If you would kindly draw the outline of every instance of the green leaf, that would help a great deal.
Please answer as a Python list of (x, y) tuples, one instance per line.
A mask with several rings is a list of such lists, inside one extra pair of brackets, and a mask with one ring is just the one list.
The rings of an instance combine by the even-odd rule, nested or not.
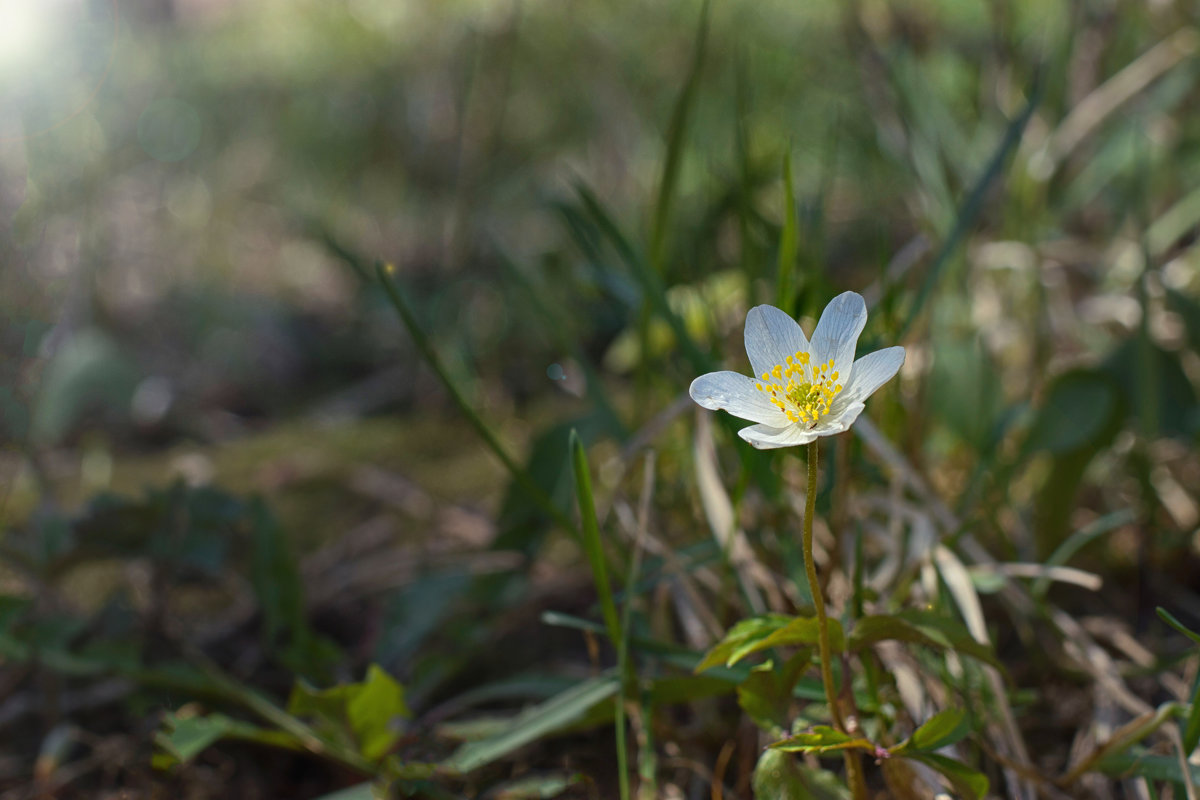
[(955, 651), (982, 661), (1002, 670), (1003, 666), (989, 647), (976, 641), (959, 622), (927, 612), (907, 611), (897, 615), (875, 615), (864, 617), (857, 622), (848, 639), (848, 647), (851, 652), (858, 652), (879, 641), (888, 640), (902, 641)]
[[(1112, 755), (1100, 760), (1095, 766), (1096, 770), (1114, 778), (1125, 778), (1140, 777), (1154, 781), (1164, 781), (1180, 784), (1184, 783), (1184, 775), (1177, 755), (1158, 755), (1141, 750), (1137, 752), (1129, 752)], [(1189, 765), (1192, 783), (1200, 783), (1200, 765)]]
[[(772, 647), (798, 645), (816, 645), (819, 637), (818, 623), (815, 617), (796, 617), (779, 614), (767, 614), (738, 622), (707, 654), (694, 671), (700, 672), (718, 665), (732, 666), (748, 656)], [(831, 647), (834, 652), (841, 652), (845, 646), (845, 638), (840, 624), (837, 620), (829, 619), (829, 631)]]
[(576, 190), (581, 202), (595, 220), (599, 228), (609, 240), (625, 262), (642, 290), (645, 299), (659, 316), (667, 322), (675, 336), (677, 346), (695, 371), (702, 373), (712, 368), (711, 360), (697, 345), (680, 316), (671, 308), (662, 278), (644, 259), (639, 256), (595, 195), (585, 186), (577, 183)]
[(1133, 419), (1140, 420), (1150, 428), (1143, 431), (1148, 435), (1168, 436), (1190, 441), (1195, 431), (1196, 420), (1192, 416), (1197, 404), (1196, 391), (1183, 368), (1179, 353), (1167, 351), (1138, 337), (1126, 338), (1109, 356), (1102, 365), (1114, 376), (1118, 386), (1126, 395), (1126, 405)]
[(287, 632), (297, 634), (306, 627), (302, 586), (296, 563), (278, 523), (261, 500), (256, 500), (251, 507), (252, 558), (251, 565), (252, 584), (263, 615), (266, 638), (273, 646), (281, 635)]
[(1189, 755), (1194, 752), (1200, 741), (1200, 678), (1194, 684), (1191, 699), (1191, 704), (1188, 714), (1183, 734), (1183, 746), (1185, 754)]
[(372, 782), (365, 782), (321, 796), (315, 800), (376, 800), (381, 797), (387, 797), (386, 789), (381, 791), (379, 786)]
[(1200, 635), (1188, 628), (1173, 615), (1163, 607), (1156, 607), (1156, 613), (1161, 619), (1178, 632), (1190, 639), (1193, 643), (1200, 644)]
[(572, 787), (583, 783), (583, 777), (578, 774), (553, 773), (549, 774), (526, 776), (507, 783), (489, 792), (488, 796), (497, 800), (549, 800), (560, 795)]
[(208, 715), (182, 716), (176, 713), (169, 713), (163, 718), (162, 729), (155, 734), (155, 743), (160, 750), (154, 765), (161, 768), (189, 762), (209, 747), (223, 739), (235, 739), (291, 749), (301, 749), (301, 743), (297, 738), (285, 732), (267, 729), (217, 713)]
[(754, 668), (749, 677), (736, 688), (739, 705), (754, 721), (759, 728), (778, 736), (786, 729), (790, 716), (790, 706), (796, 682), (810, 662), (812, 654), (810, 649), (805, 649), (791, 658), (778, 668), (770, 661)]
[(236, 722), (224, 715), (214, 714), (207, 716), (197, 716), (182, 718), (170, 714), (164, 721), (166, 732), (160, 732), (156, 737), (156, 745), (169, 752), (179, 763), (187, 763), (231, 731)]
[(620, 626), (611, 586), (609, 582), (596, 514), (586, 453), (577, 432), (572, 431), (569, 445), (582, 524), (582, 544), (592, 571), (601, 610), (610, 639), (615, 646), (621, 641)]
[(298, 680), (289, 699), (287, 710), (292, 716), (313, 718), (313, 728), (320, 734), (340, 743), (353, 745), (354, 749), (370, 762), (378, 761), (389, 751), (399, 737), (399, 733), (392, 726), (396, 718), (407, 718), (412, 715), (405, 702), (403, 687), (378, 665), (371, 665), (364, 680), (358, 683), (337, 686), (323, 690), (317, 690)]
[(954, 743), (965, 737), (971, 730), (968, 717), (963, 709), (949, 709), (936, 714), (915, 730), (907, 742), (895, 752), (933, 751)]
[(523, 712), (513, 719), (503, 731), (485, 740), (464, 744), (444, 764), (449, 770), (465, 773), (483, 767), (544, 736), (563, 729), (579, 720), (594, 706), (610, 699), (619, 690), (619, 681), (613, 676), (607, 675), (585, 681), (558, 695)]
[(836, 776), (827, 771), (810, 769), (801, 764), (792, 754), (779, 750), (768, 748), (761, 753), (753, 775), (754, 796), (763, 800), (849, 800), (850, 793)]
[(1121, 405), (1118, 388), (1111, 375), (1099, 369), (1076, 369), (1064, 373), (1055, 378), (1047, 389), (1043, 403), (1028, 434), (1027, 447), (1029, 451), (1047, 451), (1055, 455), (1060, 455), (1098, 444), (1104, 444), (1115, 434), (1114, 421), (1119, 414)]
[(771, 744), (770, 748), (787, 752), (810, 752), (818, 754), (853, 749), (875, 752), (875, 745), (865, 738), (852, 736), (826, 725), (817, 725), (809, 732), (797, 734), (778, 742)]
[(951, 758), (931, 753), (912, 753), (903, 756), (920, 762), (935, 769), (947, 779), (953, 791), (964, 800), (982, 800), (987, 793), (989, 786), (989, 782), (986, 776)]

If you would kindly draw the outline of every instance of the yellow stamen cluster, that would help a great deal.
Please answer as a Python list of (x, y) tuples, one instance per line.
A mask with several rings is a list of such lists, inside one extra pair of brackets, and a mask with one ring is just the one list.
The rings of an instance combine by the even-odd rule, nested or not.
[(762, 382), (756, 384), (758, 390), (765, 393), (772, 404), (782, 411), (791, 422), (814, 424), (829, 410), (836, 395), (842, 391), (843, 386), (838, 383), (839, 372), (834, 370), (834, 360), (810, 366), (810, 354), (799, 350), (793, 355), (787, 356), (786, 363), (777, 365), (760, 376)]

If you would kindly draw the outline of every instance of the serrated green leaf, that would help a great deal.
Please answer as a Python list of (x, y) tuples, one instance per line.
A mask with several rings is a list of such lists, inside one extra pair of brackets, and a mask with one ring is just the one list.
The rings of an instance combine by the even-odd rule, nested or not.
[(925, 764), (936, 770), (946, 778), (954, 791), (964, 800), (982, 800), (987, 793), (989, 786), (989, 781), (985, 775), (951, 758), (931, 753), (912, 753), (903, 756)]

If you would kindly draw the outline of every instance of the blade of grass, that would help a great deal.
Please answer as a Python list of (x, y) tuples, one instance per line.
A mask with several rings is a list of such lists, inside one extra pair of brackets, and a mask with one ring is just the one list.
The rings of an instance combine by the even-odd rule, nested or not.
[(1185, 757), (1189, 757), (1200, 742), (1200, 675), (1193, 683), (1190, 701), (1190, 707), (1182, 737), (1182, 747)]
[(776, 299), (777, 306), (791, 316), (793, 312), (794, 288), (792, 279), (796, 266), (798, 243), (796, 206), (790, 150), (784, 156), (782, 168), (783, 172), (785, 195), (785, 215), (781, 232), (778, 257), (778, 273)]
[(377, 278), (426, 362), (441, 381), (455, 403), (487, 445), (510, 473), (517, 484), (547, 515), (566, 530), (578, 535), (578, 530), (569, 518), (515, 460), (508, 452), (497, 436), (467, 401), (454, 383), (435, 352), (428, 338), (417, 322), (399, 287), (391, 275), (391, 268), (379, 262), (376, 267)]
[(606, 425), (620, 441), (625, 442), (629, 434), (610, 398), (593, 364), (577, 340), (569, 335), (570, 328), (568, 319), (558, 312), (558, 308), (545, 301), (538, 289), (522, 271), (499, 247), (496, 252), (507, 279), (523, 292), (534, 312), (542, 317), (546, 323), (543, 328), (557, 345), (568, 352), (584, 373), (585, 379), (585, 389), (589, 398), (602, 416)]
[(1159, 617), (1171, 627), (1200, 646), (1200, 635), (1188, 628), (1166, 609), (1162, 607), (1157, 607), (1156, 612)]
[(691, 109), (693, 104), (705, 55), (709, 20), (709, 1), (704, 1), (688, 74), (683, 87), (676, 101), (669, 124), (667, 146), (651, 230), (650, 249), (650, 262), (655, 270), (662, 272), (672, 208), (675, 198)]
[[(622, 800), (628, 800), (630, 792), (626, 759), (624, 702), (626, 695), (624, 688), (632, 683), (636, 686), (636, 674), (629, 670), (629, 633), (631, 629), (633, 604), (636, 594), (628, 590), (625, 595), (618, 648), (618, 673), (621, 677), (623, 690), (616, 709), (619, 780)], [(647, 531), (650, 505), (654, 487), (655, 452), (651, 450), (647, 453), (644, 463), (643, 489), (639, 505), (637, 534), (625, 582), (626, 587), (631, 588), (636, 586), (639, 578), (644, 540)], [(646, 709), (640, 708), (639, 714), (644, 715)]]
[(751, 84), (747, 72), (745, 51), (739, 49), (735, 63), (734, 140), (738, 164), (737, 214), (739, 230), (740, 258), (740, 270), (745, 282), (746, 298), (753, 298), (758, 256), (751, 237), (752, 201), (755, 184), (750, 156), (749, 97)]
[(650, 304), (671, 328), (682, 351), (697, 372), (705, 372), (711, 369), (711, 361), (699, 348), (689, 334), (679, 316), (671, 309), (666, 297), (666, 291), (660, 275), (648, 266), (644, 259), (640, 257), (600, 202), (585, 185), (577, 183), (575, 187), (580, 200), (633, 274)]
[(592, 571), (603, 618), (610, 639), (615, 645), (621, 641), (621, 629), (607, 572), (594, 503), (592, 488), (585, 450), (577, 433), (573, 430), (570, 437), (570, 453), (582, 523), (582, 543)]
[[(618, 673), (620, 689), (615, 699), (614, 721), (619, 789), (621, 800), (629, 800), (630, 790), (627, 756), (625, 706), (626, 673), (628, 656), (628, 642), (618, 618), (612, 591), (608, 578), (599, 530), (586, 455), (582, 442), (576, 432), (572, 431), (570, 439), (571, 460), (577, 489), (577, 496), (582, 521), (584, 549), (591, 567), (608, 635), (618, 650)], [(631, 594), (626, 601), (625, 623), (628, 624), (628, 610), (633, 599)]]
[[(1116, 511), (1099, 518), (1067, 537), (1052, 553), (1045, 561), (1045, 567), (1063, 566), (1081, 549), (1097, 538), (1117, 528), (1130, 523), (1136, 519), (1136, 513), (1129, 508)], [(1032, 586), (1031, 595), (1038, 600), (1043, 600), (1050, 586), (1050, 578), (1041, 578)]]
[(1020, 113), (1009, 123), (1001, 140), (980, 177), (976, 182), (960, 207), (948, 236), (940, 248), (923, 281), (897, 339), (901, 340), (910, 330), (929, 299), (933, 289), (952, 256), (981, 212), (987, 192), (999, 177), (1006, 162), (1019, 143), (1026, 126), (1040, 103), (1045, 82), (1040, 69), (1034, 76), (1027, 103)]
[(619, 691), (619, 680), (613, 674), (606, 674), (582, 682), (545, 702), (535, 705), (517, 716), (506, 729), (496, 735), (480, 741), (467, 743), (458, 749), (444, 765), (448, 769), (462, 773), (467, 773), (491, 763), (544, 736), (566, 727), (578, 720), (593, 706), (608, 699)]

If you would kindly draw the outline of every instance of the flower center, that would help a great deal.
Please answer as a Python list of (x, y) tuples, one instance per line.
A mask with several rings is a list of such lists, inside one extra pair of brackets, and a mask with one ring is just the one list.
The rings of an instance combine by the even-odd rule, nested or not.
[(842, 391), (843, 385), (838, 382), (839, 372), (834, 370), (833, 358), (824, 364), (810, 365), (810, 356), (807, 352), (799, 351), (792, 356), (787, 356), (785, 364), (779, 364), (761, 375), (761, 382), (756, 384), (758, 389), (766, 394), (771, 403), (784, 413), (792, 423), (807, 423), (811, 427), (828, 412), (836, 395)]

